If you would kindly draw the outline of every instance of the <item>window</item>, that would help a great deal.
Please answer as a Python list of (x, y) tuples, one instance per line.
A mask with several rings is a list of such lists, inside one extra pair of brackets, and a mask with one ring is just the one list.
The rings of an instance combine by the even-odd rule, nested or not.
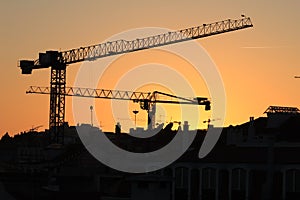
[(286, 191), (289, 192), (300, 192), (300, 170), (292, 169), (293, 170), (288, 170), (286, 173)]
[(232, 189), (239, 190), (245, 190), (246, 182), (246, 171), (244, 169), (238, 168), (237, 169), (233, 169), (232, 172)]
[(188, 184), (188, 169), (183, 167), (178, 167), (180, 168), (176, 168), (175, 173), (175, 180), (176, 188), (187, 188)]
[(204, 168), (202, 171), (202, 180), (203, 188), (206, 189), (212, 189), (216, 187), (216, 170), (212, 168)]

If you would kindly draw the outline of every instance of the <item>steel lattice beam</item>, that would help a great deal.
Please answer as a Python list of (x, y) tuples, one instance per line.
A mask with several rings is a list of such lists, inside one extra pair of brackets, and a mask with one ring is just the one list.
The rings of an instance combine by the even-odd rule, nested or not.
[(64, 143), (64, 128), (65, 106), (65, 96), (66, 74), (66, 70), (64, 69), (59, 69), (51, 68), (51, 79), (50, 88), (48, 88), (49, 93), (47, 94), (50, 94), (50, 105), (49, 128), (51, 140), (52, 142), (62, 144)]
[(201, 26), (194, 27), (180, 30), (163, 34), (152, 36), (140, 39), (136, 39), (131, 41), (123, 40), (119, 40), (86, 47), (82, 48), (74, 49), (67, 51), (62, 52), (62, 59), (64, 63), (69, 64), (83, 61), (88, 60), (93, 60), (98, 58), (130, 52), (135, 51), (157, 47), (163, 46), (171, 44), (200, 38), (218, 34), (237, 30), (247, 28), (253, 26), (249, 17), (236, 20), (228, 20), (216, 22), (209, 24), (205, 24)]
[[(64, 94), (66, 96), (73, 96), (84, 97), (99, 98), (112, 99), (127, 100), (138, 101), (150, 98), (151, 94), (150, 92), (139, 92), (123, 91), (117, 90), (97, 89), (86, 88), (70, 87), (66, 87), (64, 92), (60, 94)], [(51, 94), (50, 93), (51, 88), (47, 87), (42, 87), (30, 86), (30, 88), (25, 92), (28, 93), (47, 94)]]
[(49, 51), (45, 53), (40, 53), (40, 58), (34, 61), (22, 60), (19, 65), (22, 69), (22, 72), (26, 74), (30, 74), (33, 69), (47, 68), (54, 65), (53, 63), (57, 64), (58, 63), (66, 65), (80, 62), (85, 61), (89, 61), (104, 57), (120, 54), (163, 46), (181, 42), (191, 40), (202, 38), (210, 36), (224, 33), (238, 30), (248, 28), (253, 26), (250, 18), (242, 17), (244, 18), (233, 20), (229, 19), (208, 24), (204, 24), (200, 26), (188, 28), (162, 34), (129, 41), (125, 40), (120, 40), (93, 45), (85, 47), (82, 47), (61, 52), (53, 51)]
[[(59, 93), (65, 96), (74, 96), (81, 97), (100, 98), (108, 99), (125, 100), (131, 100), (135, 102), (141, 102), (146, 100), (147, 103), (160, 103), (181, 104), (204, 105), (208, 104), (210, 102), (205, 98), (200, 97), (198, 98), (189, 98), (181, 97), (161, 92), (157, 91), (152, 92), (141, 92), (123, 91), (119, 90), (97, 89), (86, 88), (70, 87), (65, 87), (64, 91), (61, 90)], [(51, 88), (48, 87), (30, 86), (26, 93), (47, 94), (51, 94)]]
[(265, 112), (264, 111), (264, 115), (265, 113), (269, 114), (273, 113), (277, 113), (292, 114), (300, 114), (300, 110), (296, 107), (290, 107), (274, 106), (269, 106)]

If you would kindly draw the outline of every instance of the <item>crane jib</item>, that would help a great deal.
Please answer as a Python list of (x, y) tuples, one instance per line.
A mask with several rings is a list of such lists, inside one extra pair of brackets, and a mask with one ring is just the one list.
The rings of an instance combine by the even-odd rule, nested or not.
[(163, 46), (168, 45), (215, 35), (247, 28), (253, 27), (253, 25), (250, 18), (242, 17), (244, 18), (233, 20), (229, 19), (199, 26), (166, 33), (129, 41), (125, 40), (120, 40), (93, 45), (85, 47), (82, 47), (61, 52), (55, 51), (47, 51), (39, 54), (39, 59), (35, 60), (22, 60), (19, 62), (19, 66), (22, 70), (22, 74), (31, 74), (33, 69), (37, 69), (53, 67), (60, 69), (65, 67), (70, 64), (86, 61), (93, 61), (100, 58), (143, 50)]

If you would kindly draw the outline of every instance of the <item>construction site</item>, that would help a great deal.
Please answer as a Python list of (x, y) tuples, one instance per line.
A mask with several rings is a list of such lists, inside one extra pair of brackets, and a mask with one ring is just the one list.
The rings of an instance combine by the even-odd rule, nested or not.
[[(68, 85), (68, 69), (80, 64), (98, 62), (108, 57), (117, 58), (119, 56), (158, 49), (162, 47), (175, 45), (179, 47), (190, 41), (207, 40), (214, 38), (221, 40), (228, 35), (241, 35), (255, 27), (251, 18), (243, 14), (238, 18), (212, 22), (155, 35), (147, 34), (133, 38), (108, 41), (62, 51), (59, 47), (38, 52), (36, 59), (19, 59), (17, 65), (20, 77), (28, 79), (41, 71), (50, 71), (48, 86), (26, 85), (26, 97), (43, 96), (49, 97), (48, 110), (48, 124), (36, 124), (13, 135), (6, 133), (0, 138), (0, 200), (63, 199), (128, 200), (211, 200), (258, 200), (293, 200), (300, 199), (300, 160), (298, 154), (300, 150), (300, 111), (297, 107), (270, 105), (256, 117), (250, 115), (248, 121), (235, 125), (224, 125), (225, 111), (223, 116), (213, 115), (213, 111), (220, 108), (219, 102), (212, 98), (213, 93), (198, 94), (194, 96), (187, 96), (175, 93), (171, 89), (162, 91), (150, 84), (151, 91), (142, 91), (139, 85), (127, 90), (119, 90), (115, 88), (90, 88), (85, 86)], [(90, 104), (85, 110), (88, 121), (68, 121), (65, 116), (74, 112), (67, 109), (68, 98), (72, 98), (72, 103), (78, 99), (100, 99), (110, 102), (124, 102), (133, 104), (135, 108), (128, 111), (131, 117), (125, 118), (116, 115), (112, 126), (115, 130), (105, 131), (97, 118), (97, 111), (104, 117), (112, 114), (98, 109), (97, 104)], [(163, 114), (178, 112), (175, 108), (162, 113), (158, 110), (165, 105), (184, 106), (201, 113), (196, 120), (203, 128), (195, 126), (195, 122), (184, 118), (162, 118)], [(132, 126), (125, 130), (119, 120), (128, 120)], [(39, 106), (33, 105), (32, 110), (45, 107), (47, 102), (39, 102)], [(225, 99), (221, 107), (226, 106)], [(202, 112), (207, 113), (204, 119)], [(84, 115), (77, 111), (76, 115)], [(177, 79), (171, 81), (180, 83)], [(142, 119), (142, 114), (148, 117)], [(37, 116), (43, 119), (47, 116)], [(168, 74), (164, 75), (168, 80)], [(25, 56), (31, 55), (32, 51)]]

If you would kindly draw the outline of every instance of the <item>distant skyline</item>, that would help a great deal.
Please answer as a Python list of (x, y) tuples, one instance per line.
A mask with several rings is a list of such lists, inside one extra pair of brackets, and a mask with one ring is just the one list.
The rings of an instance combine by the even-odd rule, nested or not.
[[(0, 33), (1, 47), (0, 88), (2, 93), (0, 103), (0, 137), (7, 132), (11, 135), (27, 130), (35, 126), (43, 125), (43, 129), (48, 127), (49, 113), (49, 95), (26, 95), (25, 91), (30, 85), (41, 86), (49, 86), (50, 69), (34, 71), (32, 75), (22, 75), (20, 70), (17, 66), (17, 61), (21, 59), (38, 59), (38, 53), (48, 50), (65, 50), (100, 43), (110, 36), (130, 29), (146, 27), (161, 27), (175, 30), (231, 18), (239, 18), (242, 13), (250, 17), (255, 28), (219, 35), (197, 40), (199, 44), (203, 46), (217, 66), (223, 80), (226, 93), (226, 113), (225, 126), (240, 124), (249, 120), (250, 116), (258, 117), (263, 116), (263, 112), (271, 105), (299, 107), (300, 92), (299, 94), (300, 80), (293, 77), (300, 76), (300, 62), (299, 57), (300, 39), (299, 12), (300, 2), (292, 0), (282, 1), (278, 0), (250, 1), (199, 1), (193, 0), (181, 1), (175, 0), (157, 1), (139, 1), (135, 0), (125, 1), (92, 1), (86, 2), (75, 0), (59, 1), (55, 0), (49, 1), (45, 0), (39, 1), (30, 0), (26, 1), (0, 1), (0, 19), (2, 27)], [(68, 87), (73, 85), (80, 63), (68, 67), (67, 73)], [(71, 100), (67, 97), (66, 120), (73, 125), (72, 106)], [(124, 56), (124, 65), (134, 61), (134, 56), (143, 57), (152, 52)], [(114, 126), (113, 122), (109, 121), (103, 122), (104, 126)], [(164, 57), (160, 56), (158, 60), (164, 61)], [(203, 121), (207, 120), (206, 115)]]

